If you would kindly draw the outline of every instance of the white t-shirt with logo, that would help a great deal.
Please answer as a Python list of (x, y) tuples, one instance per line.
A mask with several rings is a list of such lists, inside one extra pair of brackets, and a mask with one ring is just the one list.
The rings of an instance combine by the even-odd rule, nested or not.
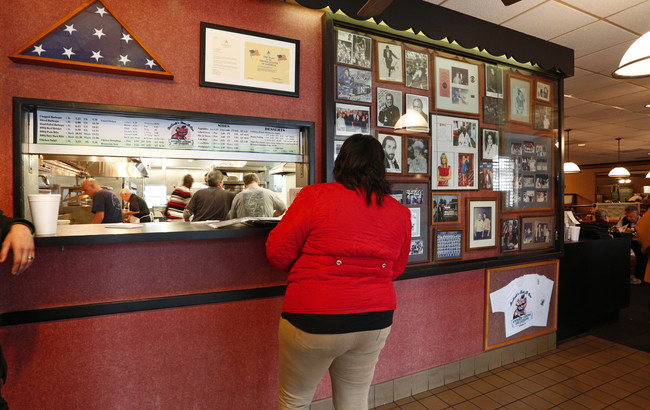
[(504, 312), (506, 338), (532, 326), (546, 326), (548, 317), (550, 300), (553, 292), (554, 281), (542, 275), (536, 274), (527, 274), (513, 280), (506, 286), (490, 294), (491, 307), (493, 312)]

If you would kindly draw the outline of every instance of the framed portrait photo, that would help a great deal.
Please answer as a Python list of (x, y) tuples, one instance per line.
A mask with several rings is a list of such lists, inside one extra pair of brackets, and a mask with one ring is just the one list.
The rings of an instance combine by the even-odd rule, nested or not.
[(485, 95), (488, 97), (503, 99), (504, 94), (503, 91), (503, 69), (497, 65), (493, 64), (485, 64)]
[(200, 86), (266, 93), (295, 97), (299, 97), (299, 80), (300, 40), (293, 39), (240, 29), (201, 22)]
[(493, 162), (481, 162), (480, 164), (478, 177), (479, 183), (479, 189), (493, 190)]
[(499, 130), (489, 129), (484, 128), (482, 131), (482, 161), (493, 161), (499, 154)]
[(428, 159), (429, 149), (429, 140), (426, 138), (414, 137), (408, 136), (406, 140), (406, 174), (428, 174), (429, 158)]
[(546, 216), (522, 217), (521, 222), (522, 235), (521, 246), (521, 251), (528, 250), (550, 248), (554, 247), (555, 241), (554, 216), (552, 215)]
[[(405, 96), (406, 103), (405, 112), (419, 115), (427, 124), (427, 133), (429, 128), (429, 98), (425, 96), (407, 93)], [(407, 126), (407, 131), (418, 131), (417, 127), (415, 130), (411, 129)]]
[(534, 117), (533, 128), (540, 130), (550, 130), (555, 127), (554, 114), (553, 107), (547, 105), (539, 104), (534, 104)]
[(478, 120), (469, 118), (455, 117), (432, 114), (430, 122), (432, 137), (431, 143), (432, 159), (432, 188), (441, 190), (478, 189), (476, 174), (478, 170), (478, 149), (479, 145), (478, 134)]
[(342, 30), (338, 30), (337, 35), (337, 63), (352, 65), (363, 68), (371, 68), (372, 39), (369, 37)]
[(335, 122), (336, 128), (336, 135), (343, 136), (347, 136), (359, 133), (368, 134), (370, 129), (370, 107), (361, 105), (356, 105), (337, 103), (336, 106), (336, 118)]
[(507, 123), (507, 114), (506, 103), (505, 99), (502, 99), (493, 97), (489, 97), (485, 96), (487, 97), (483, 97), (483, 122), (487, 124), (501, 125)]
[(479, 88), (478, 65), (466, 63), (456, 60), (436, 56), (435, 59), (435, 76), (436, 80), (435, 93), (436, 109), (454, 111), (475, 114), (479, 114)]
[(448, 230), (444, 229), (435, 229), (435, 255), (434, 259), (437, 261), (454, 260), (462, 258), (462, 241), (463, 231), (459, 229), (452, 229)]
[(368, 103), (372, 102), (372, 71), (342, 66), (337, 66), (337, 99), (362, 102)]
[(544, 81), (537, 79), (535, 82), (535, 98), (540, 101), (546, 102), (550, 102), (552, 98), (552, 87), (553, 87), (552, 83)]
[(377, 126), (393, 128), (403, 113), (402, 96), (402, 92), (396, 90), (377, 87), (376, 91), (377, 97)]
[(384, 150), (384, 165), (388, 174), (401, 174), (403, 169), (402, 158), (402, 137), (398, 135), (386, 134), (378, 133), (378, 139)]
[(500, 242), (501, 252), (505, 253), (519, 250), (520, 242), (520, 222), (518, 218), (511, 219), (502, 219), (501, 221)]
[(377, 69), (379, 81), (401, 83), (403, 83), (403, 70), (404, 62), (402, 46), (398, 44), (377, 41)]
[(467, 235), (467, 250), (496, 247), (496, 238), (497, 234), (496, 229), (496, 199), (492, 200), (479, 199), (475, 198), (467, 198), (467, 224), (468, 228)]
[(408, 87), (424, 90), (429, 90), (429, 57), (428, 53), (422, 53), (406, 49), (404, 52), (405, 70), (405, 85)]
[(532, 116), (531, 113), (531, 93), (532, 81), (522, 76), (518, 76), (511, 73), (509, 77), (509, 107), (508, 112), (510, 121), (523, 124), (530, 125)]
[(432, 193), (432, 210), (433, 216), (432, 220), (434, 225), (445, 224), (456, 224), (460, 222), (460, 215), (461, 209), (459, 197), (459, 194), (446, 194)]

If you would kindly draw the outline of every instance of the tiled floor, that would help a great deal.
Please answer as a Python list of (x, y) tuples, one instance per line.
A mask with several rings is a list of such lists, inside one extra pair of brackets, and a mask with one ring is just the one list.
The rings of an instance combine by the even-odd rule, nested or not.
[(650, 312), (648, 304), (650, 300), (650, 284), (645, 283), (631, 287), (630, 307), (621, 310), (619, 322), (605, 325), (570, 341), (558, 341), (556, 349), (464, 379), (451, 384), (391, 403), (380, 406), (376, 409), (518, 409), (650, 409)]
[(457, 382), (382, 406), (376, 409), (495, 409), (499, 408), (516, 409), (600, 409), (604, 408), (621, 409), (650, 409), (650, 353), (638, 350), (591, 335), (587, 335), (559, 345), (556, 349), (531, 358), (522, 360)]

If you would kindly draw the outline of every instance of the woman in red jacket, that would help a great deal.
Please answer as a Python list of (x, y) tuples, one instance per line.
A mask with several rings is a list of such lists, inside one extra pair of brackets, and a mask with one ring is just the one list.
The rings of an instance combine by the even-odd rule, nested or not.
[(332, 385), (334, 406), (338, 409), (366, 409), (368, 393), (377, 361), (391, 327), (396, 298), (392, 281), (404, 271), (409, 254), (411, 231), (410, 211), (389, 195), (390, 185), (385, 178), (384, 153), (380, 143), (372, 136), (357, 134), (345, 140), (336, 159), (333, 174), (336, 182), (312, 185), (304, 187), (266, 242), (267, 257), (274, 266), (289, 273), (282, 315), (279, 326), (279, 360), (280, 374), (279, 409), (307, 408), (323, 375), (329, 369)]

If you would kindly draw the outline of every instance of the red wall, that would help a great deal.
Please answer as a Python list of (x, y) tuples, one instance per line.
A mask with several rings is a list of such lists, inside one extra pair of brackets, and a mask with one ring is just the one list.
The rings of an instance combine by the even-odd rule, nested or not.
[[(0, 196), (0, 208), (7, 214), (13, 213), (12, 164), (12, 100), (13, 96), (22, 97), (110, 104), (288, 119), (314, 122), (316, 126), (316, 147), (320, 146), (321, 114), (321, 41), (320, 18), (323, 13), (279, 0), (216, 0), (208, 2), (199, 0), (172, 0), (158, 1), (106, 0), (105, 4), (174, 76), (173, 81), (114, 74), (105, 74), (13, 63), (7, 56), (15, 52), (83, 4), (84, 0), (5, 0), (0, 3), (0, 55), (5, 57), (0, 59), (0, 121), (6, 131), (0, 134)], [(300, 99), (266, 94), (199, 87), (200, 46), (200, 22), (205, 22), (292, 38), (300, 40)], [(320, 169), (319, 155), (315, 157), (316, 169)]]

